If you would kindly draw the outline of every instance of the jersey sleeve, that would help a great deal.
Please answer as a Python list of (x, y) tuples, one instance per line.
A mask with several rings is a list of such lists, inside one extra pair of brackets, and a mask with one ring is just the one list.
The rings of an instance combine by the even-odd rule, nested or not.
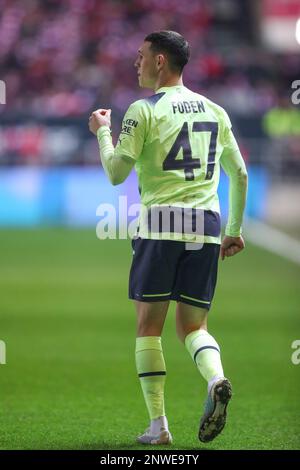
[(242, 229), (241, 229), (244, 210), (246, 202), (247, 188), (247, 173), (246, 166), (231, 128), (231, 122), (226, 112), (224, 110), (223, 131), (223, 151), (220, 160), (221, 165), (225, 172), (229, 177), (230, 181), (229, 198), (229, 213), (225, 233), (227, 236), (237, 237), (241, 235)]
[(231, 121), (226, 111), (224, 110), (223, 109), (222, 118), (222, 144), (224, 148), (224, 152), (227, 153), (231, 153), (239, 151), (239, 148), (236, 140), (232, 131), (232, 126)]
[(149, 119), (149, 111), (145, 102), (145, 100), (139, 100), (130, 105), (122, 121), (122, 127), (115, 150), (115, 155), (120, 156), (137, 161), (142, 153), (147, 134), (147, 130)]

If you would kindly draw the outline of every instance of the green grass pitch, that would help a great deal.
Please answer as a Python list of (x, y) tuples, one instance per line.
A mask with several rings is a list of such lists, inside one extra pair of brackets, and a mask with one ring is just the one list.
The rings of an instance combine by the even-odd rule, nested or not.
[[(0, 339), (6, 342), (7, 363), (0, 366), (0, 449), (148, 449), (135, 443), (135, 436), (146, 428), (148, 419), (135, 369), (134, 355), (135, 339), (135, 315), (133, 305), (127, 298), (128, 275), (131, 259), (131, 249), (128, 241), (98, 241), (93, 230), (42, 229), (15, 231), (2, 230), (0, 234)], [(292, 365), (292, 341), (300, 339), (299, 290), (299, 267), (249, 244), (244, 253), (220, 263), (218, 284), (209, 322), (210, 331), (220, 343), (225, 374), (232, 380), (234, 395), (228, 410), (228, 421), (223, 433), (209, 445), (198, 442), (198, 425), (206, 392), (206, 385), (183, 346), (176, 337), (174, 319), (174, 302), (170, 309), (163, 336), (164, 351), (167, 367), (166, 406), (170, 427), (174, 440), (173, 449), (189, 450), (222, 449), (300, 449), (300, 365)]]

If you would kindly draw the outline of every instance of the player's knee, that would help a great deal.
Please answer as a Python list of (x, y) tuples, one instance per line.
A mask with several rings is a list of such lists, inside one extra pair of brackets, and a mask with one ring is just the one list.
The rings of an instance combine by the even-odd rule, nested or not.
[(137, 328), (137, 334), (139, 337), (144, 336), (160, 336), (162, 331), (162, 326), (163, 326), (161, 321), (154, 321), (157, 320), (150, 317), (152, 316), (146, 315), (141, 315), (138, 317)]

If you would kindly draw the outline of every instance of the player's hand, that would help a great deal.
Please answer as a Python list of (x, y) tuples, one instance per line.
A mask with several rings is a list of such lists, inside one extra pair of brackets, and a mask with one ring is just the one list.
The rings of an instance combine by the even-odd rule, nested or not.
[(111, 125), (111, 109), (99, 109), (95, 111), (94, 111), (89, 118), (89, 129), (93, 134), (97, 135), (97, 130), (102, 126), (106, 126), (110, 127)]
[(245, 243), (242, 236), (238, 237), (235, 237), (225, 236), (222, 241), (220, 255), (222, 260), (224, 260), (226, 256), (227, 257), (233, 256), (243, 250), (245, 246)]

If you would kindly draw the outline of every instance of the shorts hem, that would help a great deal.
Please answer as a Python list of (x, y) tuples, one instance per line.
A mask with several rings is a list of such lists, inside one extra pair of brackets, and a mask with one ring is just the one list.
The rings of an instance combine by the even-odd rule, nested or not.
[(210, 310), (211, 306), (211, 303), (209, 304), (204, 303), (195, 301), (188, 299), (175, 295), (171, 295), (164, 297), (163, 296), (157, 297), (156, 296), (150, 297), (136, 296), (138, 295), (129, 294), (128, 296), (129, 300), (134, 300), (142, 302), (148, 302), (152, 303), (155, 302), (170, 301), (174, 301), (183, 303), (200, 308), (204, 308), (205, 309)]
[(175, 296), (171, 296), (171, 300), (175, 300), (174, 301), (183, 303), (200, 308), (204, 308), (205, 309), (210, 310), (211, 306), (211, 301), (209, 304), (192, 300), (190, 299), (183, 298), (179, 295), (173, 295)]
[(154, 296), (153, 297), (151, 296), (144, 297), (141, 295), (142, 296), (131, 294), (130, 293), (128, 297), (130, 300), (134, 300), (142, 302), (159, 302), (171, 300), (171, 296), (158, 296), (160, 297)]

